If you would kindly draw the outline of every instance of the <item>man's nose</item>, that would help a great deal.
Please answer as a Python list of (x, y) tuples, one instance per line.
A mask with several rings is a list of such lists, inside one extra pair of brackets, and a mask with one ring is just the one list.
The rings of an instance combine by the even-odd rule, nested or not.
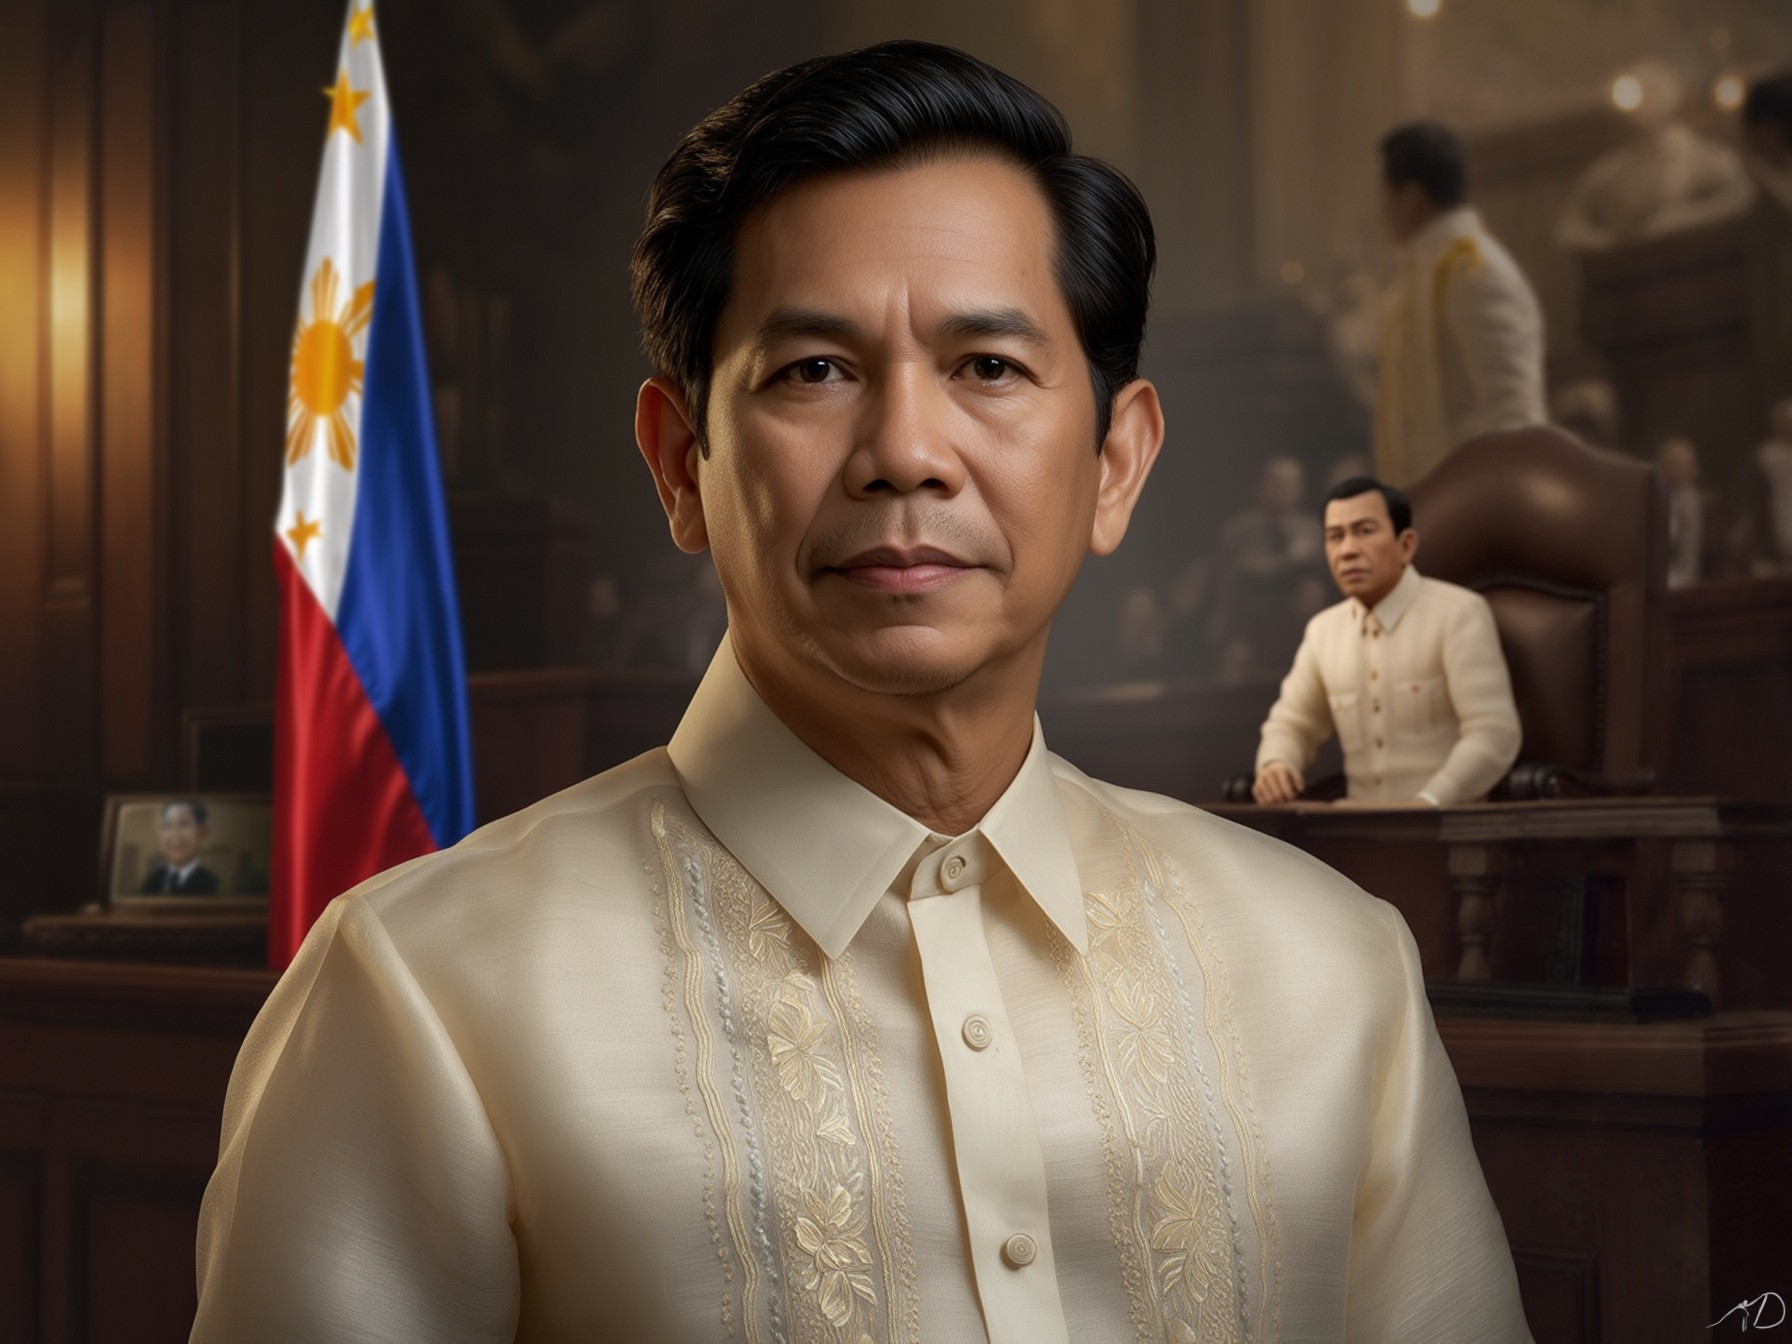
[(955, 495), (964, 483), (964, 468), (951, 434), (956, 417), (951, 395), (933, 368), (919, 362), (894, 368), (866, 399), (846, 473), (846, 487), (856, 496), (935, 490), (945, 496)]

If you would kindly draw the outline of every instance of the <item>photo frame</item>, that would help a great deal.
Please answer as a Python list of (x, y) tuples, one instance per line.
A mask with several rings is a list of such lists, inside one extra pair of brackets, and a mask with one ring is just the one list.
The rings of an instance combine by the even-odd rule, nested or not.
[(99, 880), (101, 907), (119, 913), (243, 914), (266, 912), (273, 804), (266, 794), (199, 792), (109, 795), (104, 813)]

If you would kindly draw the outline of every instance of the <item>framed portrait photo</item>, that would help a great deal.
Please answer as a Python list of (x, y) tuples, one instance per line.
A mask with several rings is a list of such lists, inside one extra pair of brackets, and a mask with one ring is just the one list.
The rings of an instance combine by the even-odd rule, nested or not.
[(271, 801), (266, 795), (195, 793), (191, 794), (115, 795), (107, 799), (101, 854), (102, 905), (119, 912), (246, 913), (266, 911), (270, 861)]

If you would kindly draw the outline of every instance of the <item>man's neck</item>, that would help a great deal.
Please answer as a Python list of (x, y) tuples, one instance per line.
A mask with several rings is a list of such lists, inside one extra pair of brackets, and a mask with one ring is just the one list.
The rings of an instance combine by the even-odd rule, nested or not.
[(906, 695), (864, 690), (806, 666), (785, 676), (786, 668), (766, 669), (735, 646), (741, 669), (767, 706), (802, 741), (837, 770), (939, 835), (957, 836), (976, 826), (1015, 779), (1030, 750), (1043, 650), (1020, 665), (983, 669), (958, 685), (936, 693)]
[(1405, 578), (1409, 567), (1404, 565), (1393, 582), (1380, 591), (1372, 595), (1360, 595), (1358, 600), (1365, 609), (1372, 612), (1388, 597), (1398, 588)]
[(1421, 249), (1438, 232), (1441, 221), (1462, 216), (1469, 207), (1464, 203), (1451, 206), (1434, 206), (1423, 218), (1418, 221), (1401, 245), (1403, 250)]

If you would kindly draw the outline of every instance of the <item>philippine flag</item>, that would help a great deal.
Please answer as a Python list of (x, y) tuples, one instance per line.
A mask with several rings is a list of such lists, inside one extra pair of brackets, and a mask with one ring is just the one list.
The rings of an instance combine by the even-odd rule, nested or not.
[(473, 826), (472, 778), (461, 638), (405, 205), (372, 6), (351, 0), (329, 100), (328, 130), (291, 358), (283, 495), (275, 524), (274, 559), (283, 602), (276, 712), (276, 776), (268, 958), (276, 969), (286, 966), (317, 914), (331, 898), (387, 867), (456, 841)]

